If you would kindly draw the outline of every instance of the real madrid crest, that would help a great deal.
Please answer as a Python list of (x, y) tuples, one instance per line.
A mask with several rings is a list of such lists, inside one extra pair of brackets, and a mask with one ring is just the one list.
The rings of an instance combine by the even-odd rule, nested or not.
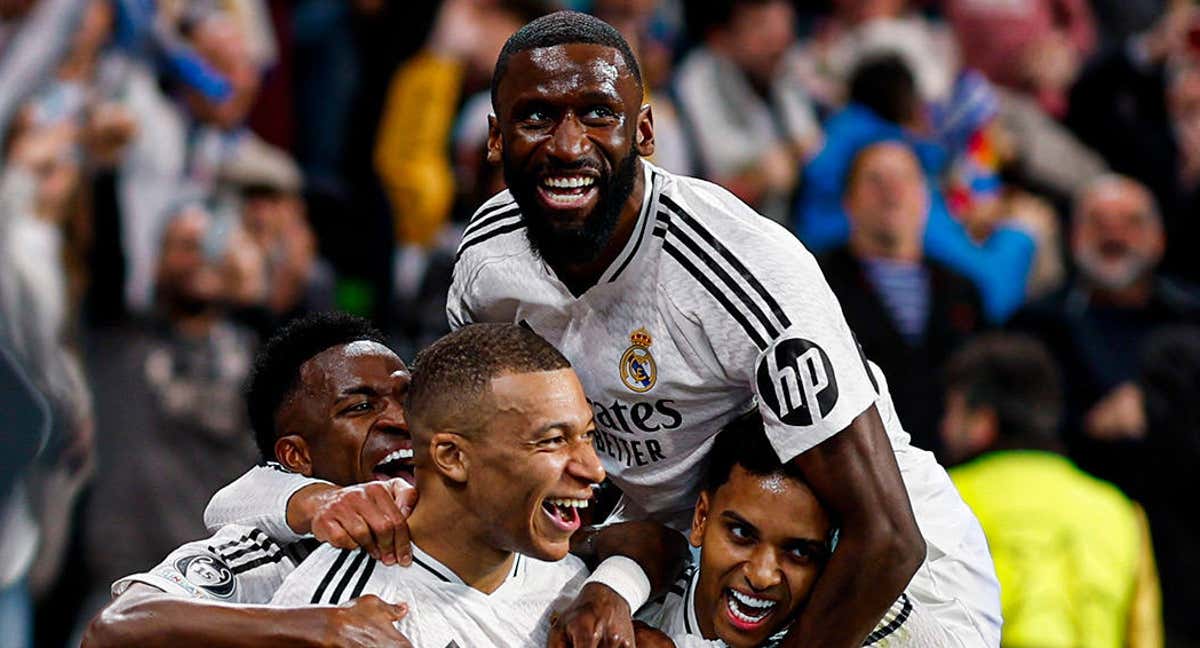
[(625, 350), (620, 360), (620, 376), (625, 386), (635, 392), (642, 393), (651, 389), (655, 384), (657, 375), (655, 362), (649, 348), (652, 344), (652, 337), (645, 328), (638, 328), (629, 335), (631, 346)]

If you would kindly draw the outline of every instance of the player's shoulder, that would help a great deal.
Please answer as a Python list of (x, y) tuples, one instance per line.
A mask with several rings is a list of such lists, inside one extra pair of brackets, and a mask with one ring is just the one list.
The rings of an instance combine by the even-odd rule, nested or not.
[(560, 589), (565, 585), (573, 580), (586, 577), (590, 571), (582, 560), (574, 555), (569, 554), (564, 558), (557, 561), (545, 561), (523, 555), (518, 555), (514, 569), (519, 577), (524, 579), (526, 586), (532, 587), (536, 586), (554, 590)]
[(525, 225), (517, 202), (508, 190), (504, 190), (484, 202), (474, 213), (464, 228), (455, 258), (456, 268), (470, 268), (485, 263), (489, 260), (528, 253), (530, 249), (523, 233)]
[(763, 258), (763, 254), (808, 252), (792, 232), (760, 214), (725, 188), (703, 179), (673, 174), (652, 166), (654, 173), (663, 176), (659, 198), (659, 223), (666, 226), (669, 234), (674, 233), (693, 237), (714, 247), (712, 239), (733, 253), (748, 257), (751, 261)]

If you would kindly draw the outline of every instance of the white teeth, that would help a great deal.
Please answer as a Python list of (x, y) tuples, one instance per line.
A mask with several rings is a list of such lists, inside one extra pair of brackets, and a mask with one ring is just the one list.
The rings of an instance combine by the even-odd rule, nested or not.
[(760, 609), (767, 609), (771, 608), (775, 605), (774, 601), (748, 596), (734, 589), (730, 589), (730, 594), (741, 604), (751, 608)]
[(377, 465), (378, 466), (397, 460), (410, 459), (413, 457), (413, 451), (410, 447), (405, 449), (399, 449), (390, 453), (381, 460)]
[(565, 508), (587, 508), (588, 504), (588, 500), (578, 499), (570, 499), (555, 498), (547, 500), (554, 506)]
[[(734, 617), (743, 622), (750, 624), (759, 623), (771, 613), (774, 606), (774, 602), (767, 601), (768, 605), (764, 607), (760, 607), (750, 602), (762, 603), (762, 599), (757, 599), (743, 595), (732, 589), (728, 591), (732, 594), (727, 600), (727, 608)], [(754, 610), (754, 614), (747, 614), (750, 610)], [(749, 609), (743, 612), (743, 606)]]
[(593, 178), (585, 176), (570, 176), (566, 177), (548, 177), (543, 181), (546, 186), (556, 188), (577, 188), (590, 186), (595, 183)]

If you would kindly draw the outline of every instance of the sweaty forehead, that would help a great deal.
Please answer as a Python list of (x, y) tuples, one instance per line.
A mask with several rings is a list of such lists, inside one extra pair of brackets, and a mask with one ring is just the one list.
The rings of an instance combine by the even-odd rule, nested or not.
[(386, 346), (369, 340), (362, 340), (332, 347), (312, 357), (300, 367), (300, 388), (307, 396), (333, 398), (343, 389), (368, 382), (386, 379), (394, 372), (406, 368), (402, 360)]
[(619, 49), (597, 44), (572, 43), (531, 49), (516, 53), (509, 59), (508, 68), (499, 86), (500, 98), (513, 98), (534, 94), (544, 97), (567, 97), (582, 91), (609, 93), (625, 97), (626, 93), (641, 91)]

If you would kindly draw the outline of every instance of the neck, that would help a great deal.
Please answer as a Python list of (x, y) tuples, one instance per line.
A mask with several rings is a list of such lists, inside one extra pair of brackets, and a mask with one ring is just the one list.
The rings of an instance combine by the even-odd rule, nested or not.
[(919, 263), (923, 257), (923, 249), (919, 239), (911, 241), (895, 240), (885, 242), (865, 235), (852, 233), (849, 244), (851, 250), (854, 256), (860, 259), (869, 260), (875, 259), (914, 263)]
[(585, 263), (552, 265), (556, 274), (574, 295), (579, 295), (595, 284), (624, 248), (631, 236), (636, 225), (641, 209), (646, 189), (643, 163), (640, 157), (637, 161), (633, 188), (623, 207), (615, 228), (606, 245), (595, 259)]
[(418, 486), (423, 497), (408, 521), (411, 540), (424, 551), (450, 569), (469, 586), (486, 594), (494, 592), (505, 580), (515, 557), (515, 553), (498, 548), (488, 535), (495, 530), (469, 511), (456, 497), (437, 486)]
[(186, 337), (199, 338), (208, 336), (216, 322), (216, 318), (211, 309), (206, 309), (200, 313), (184, 314), (177, 312), (172, 313), (170, 317), (171, 325)]
[(1091, 298), (1094, 303), (1121, 308), (1140, 308), (1148, 304), (1153, 294), (1153, 278), (1148, 275), (1125, 287), (1113, 289), (1094, 286), (1091, 292)]

